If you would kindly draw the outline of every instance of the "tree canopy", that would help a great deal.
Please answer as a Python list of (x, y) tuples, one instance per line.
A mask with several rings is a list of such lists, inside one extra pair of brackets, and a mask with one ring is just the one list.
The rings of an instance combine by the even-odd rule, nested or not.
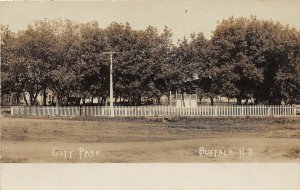
[(150, 103), (160, 103), (160, 96), (169, 95), (169, 91), (192, 94), (196, 93), (201, 97), (205, 96), (211, 98), (213, 104), (214, 97), (219, 96), (237, 99), (237, 104), (241, 104), (243, 100), (254, 99), (256, 104), (291, 104), (300, 101), (300, 31), (292, 27), (283, 25), (278, 22), (260, 20), (255, 17), (247, 18), (236, 18), (232, 17), (219, 22), (210, 39), (205, 38), (203, 33), (191, 34), (189, 39), (184, 38), (176, 44), (172, 44), (172, 31), (166, 26), (161, 33), (153, 25), (141, 30), (133, 29), (129, 23), (122, 24), (114, 22), (105, 28), (101, 28), (97, 22), (80, 23), (70, 20), (40, 20), (30, 25), (24, 30), (16, 32), (11, 32), (8, 26), (1, 26), (1, 94), (14, 93), (17, 97), (17, 105), (22, 94), (26, 92), (29, 94), (28, 105), (34, 105), (39, 94), (46, 94), (51, 90), (57, 98), (57, 104), (80, 104), (71, 100), (90, 97), (99, 99), (99, 104), (104, 105), (109, 94), (109, 56), (104, 53), (112, 51), (119, 52), (113, 55), (114, 89), (114, 98), (129, 105), (138, 105)]

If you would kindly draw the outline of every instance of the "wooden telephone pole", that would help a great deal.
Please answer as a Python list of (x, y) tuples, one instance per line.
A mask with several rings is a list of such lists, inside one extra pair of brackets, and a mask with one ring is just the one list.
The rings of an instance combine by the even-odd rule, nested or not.
[(106, 52), (102, 54), (109, 54), (110, 56), (110, 108), (111, 112), (110, 116), (113, 117), (114, 117), (114, 106), (113, 108), (114, 104), (113, 106), (114, 102), (113, 93), (113, 71), (112, 67), (113, 59), (113, 54), (120, 53), (118, 52)]

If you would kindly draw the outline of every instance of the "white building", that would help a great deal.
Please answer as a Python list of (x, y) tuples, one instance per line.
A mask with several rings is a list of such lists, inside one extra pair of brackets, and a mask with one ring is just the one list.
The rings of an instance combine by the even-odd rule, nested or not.
[(197, 95), (195, 94), (190, 95), (188, 94), (177, 94), (176, 97), (176, 107), (180, 107), (193, 108), (197, 107), (198, 103), (197, 105)]

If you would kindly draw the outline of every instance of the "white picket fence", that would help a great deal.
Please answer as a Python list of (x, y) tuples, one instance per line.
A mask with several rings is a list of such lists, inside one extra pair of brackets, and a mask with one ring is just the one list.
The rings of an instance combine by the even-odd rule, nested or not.
[[(269, 106), (265, 105), (245, 106), (234, 105), (226, 106), (208, 106), (204, 105), (193, 108), (189, 108), (170, 106), (114, 106), (114, 115), (117, 116), (170, 116), (174, 115), (183, 116), (289, 116), (296, 115), (296, 106), (292, 105), (275, 105)], [(43, 107), (19, 106), (11, 106), (11, 115), (19, 115), (24, 116), (28, 115), (37, 116), (110, 116), (111, 112), (110, 107), (104, 106), (71, 106), (61, 107), (47, 106)]]

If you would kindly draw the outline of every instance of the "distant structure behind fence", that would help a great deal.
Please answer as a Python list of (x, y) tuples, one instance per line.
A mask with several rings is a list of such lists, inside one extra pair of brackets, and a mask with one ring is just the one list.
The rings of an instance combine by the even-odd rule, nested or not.
[[(222, 105), (214, 106), (207, 106), (205, 105), (192, 108), (179, 107), (171, 106), (157, 106), (114, 106), (114, 116), (123, 116), (127, 117), (134, 116), (171, 116), (175, 115), (182, 116), (291, 116), (296, 115), (296, 106), (292, 105), (274, 105), (269, 106), (265, 105), (256, 105), (252, 106), (248, 105), (238, 105), (220, 106)], [(43, 107), (23, 106), (11, 106), (11, 115), (28, 116), (65, 116), (69, 117), (80, 116), (110, 116), (111, 112), (110, 107), (106, 106), (69, 106), (63, 107), (47, 106)]]

